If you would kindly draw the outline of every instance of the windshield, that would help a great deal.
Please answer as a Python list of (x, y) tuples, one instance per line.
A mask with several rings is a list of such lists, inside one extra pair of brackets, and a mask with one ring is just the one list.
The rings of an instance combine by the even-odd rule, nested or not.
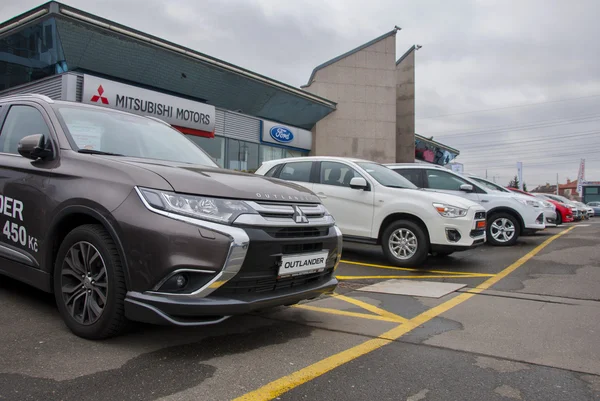
[(469, 178), (481, 184), (487, 188), (494, 191), (503, 192), (510, 192), (510, 191), (502, 187), (501, 186), (488, 181), (480, 178), (470, 176)]
[(546, 196), (559, 202), (567, 204), (573, 204), (573, 202), (568, 199), (563, 197), (559, 195), (552, 195), (548, 194)]
[(399, 174), (384, 166), (376, 163), (364, 162), (360, 162), (355, 164), (357, 164), (363, 169), (380, 184), (387, 187), (416, 189), (417, 187), (411, 182)]
[(103, 153), (142, 158), (172, 161), (218, 167), (207, 154), (178, 131), (162, 123), (150, 119), (113, 111), (83, 107), (62, 105), (57, 108), (58, 114), (65, 129), (80, 153)]

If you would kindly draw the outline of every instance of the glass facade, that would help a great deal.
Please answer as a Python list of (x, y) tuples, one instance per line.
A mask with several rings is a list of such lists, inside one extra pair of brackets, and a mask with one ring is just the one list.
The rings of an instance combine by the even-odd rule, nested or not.
[(597, 201), (600, 201), (600, 186), (594, 185), (596, 186), (584, 186), (583, 189), (583, 197), (582, 201), (585, 203)]
[(212, 159), (220, 166), (223, 167), (225, 163), (225, 146), (226, 138), (217, 136), (213, 138), (209, 138), (196, 136), (192, 135), (186, 135), (189, 139), (209, 154)]
[(60, 40), (57, 31), (55, 19), (50, 18), (0, 39), (0, 90), (6, 89), (67, 71), (67, 67)]
[[(20, 29), (0, 38), (0, 91), (66, 72), (79, 70), (100, 71), (105, 75), (123, 78), (123, 74), (129, 70), (123, 68), (122, 61), (123, 53), (118, 50), (133, 43), (116, 35), (105, 35), (102, 30), (63, 19), (56, 19), (52, 17)], [(309, 151), (300, 151), (220, 136), (210, 138), (188, 135), (188, 139), (207, 152), (220, 167), (253, 173), (265, 161), (284, 158), (306, 156)], [(160, 53), (160, 60), (171, 69), (173, 64), (177, 62), (167, 53)], [(183, 87), (171, 87), (172, 91), (186, 93)], [(136, 60), (142, 60), (141, 55), (136, 53)], [(67, 65), (65, 52), (69, 58), (69, 69)], [(150, 55), (155, 60), (156, 54)], [(198, 65), (194, 64), (194, 68), (199, 69)], [(137, 50), (142, 49), (136, 45)]]
[(222, 167), (229, 169), (248, 172), (253, 174), (264, 161), (274, 160), (284, 158), (297, 157), (306, 156), (308, 152), (304, 152), (267, 145), (255, 143), (217, 136), (210, 138), (187, 135), (190, 140), (203, 149)]
[(458, 154), (446, 148), (442, 147), (442, 145), (432, 141), (422, 139), (416, 136), (415, 139), (415, 159), (443, 166), (449, 163), (458, 156)]

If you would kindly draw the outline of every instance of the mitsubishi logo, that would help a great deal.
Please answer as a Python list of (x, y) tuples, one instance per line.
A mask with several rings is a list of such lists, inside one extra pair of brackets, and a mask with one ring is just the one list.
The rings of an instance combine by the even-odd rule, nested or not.
[(98, 88), (97, 92), (98, 94), (93, 96), (91, 99), (92, 102), (98, 102), (99, 100), (103, 103), (102, 104), (108, 105), (109, 104), (108, 99), (107, 97), (103, 97), (104, 90), (101, 84)]
[(293, 218), (295, 222), (296, 223), (300, 224), (305, 223), (309, 223), (309, 221), (307, 217), (302, 211), (300, 208), (294, 205), (293, 207), (294, 211)]

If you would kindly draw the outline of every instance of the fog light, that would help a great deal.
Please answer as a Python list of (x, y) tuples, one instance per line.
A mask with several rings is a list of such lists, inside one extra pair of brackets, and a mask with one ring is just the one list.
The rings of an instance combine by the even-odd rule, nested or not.
[(180, 289), (185, 287), (187, 283), (187, 279), (184, 274), (180, 274), (176, 276), (175, 279), (176, 286)]
[(461, 238), (461, 236), (459, 232), (455, 229), (446, 229), (446, 231), (447, 239), (451, 242), (458, 242)]

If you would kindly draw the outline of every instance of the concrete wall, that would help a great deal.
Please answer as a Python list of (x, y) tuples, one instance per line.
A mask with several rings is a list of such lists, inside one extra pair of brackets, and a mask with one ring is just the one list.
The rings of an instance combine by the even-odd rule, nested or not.
[(415, 158), (415, 55), (414, 46), (401, 58), (396, 66), (396, 143), (395, 162), (414, 162)]
[(357, 157), (382, 162), (396, 162), (396, 116), (397, 112), (396, 101), (397, 94), (395, 57), (396, 37), (392, 34), (317, 71), (312, 82), (303, 89), (338, 103), (337, 110), (318, 122), (313, 130), (313, 148), (312, 155), (319, 155)]

